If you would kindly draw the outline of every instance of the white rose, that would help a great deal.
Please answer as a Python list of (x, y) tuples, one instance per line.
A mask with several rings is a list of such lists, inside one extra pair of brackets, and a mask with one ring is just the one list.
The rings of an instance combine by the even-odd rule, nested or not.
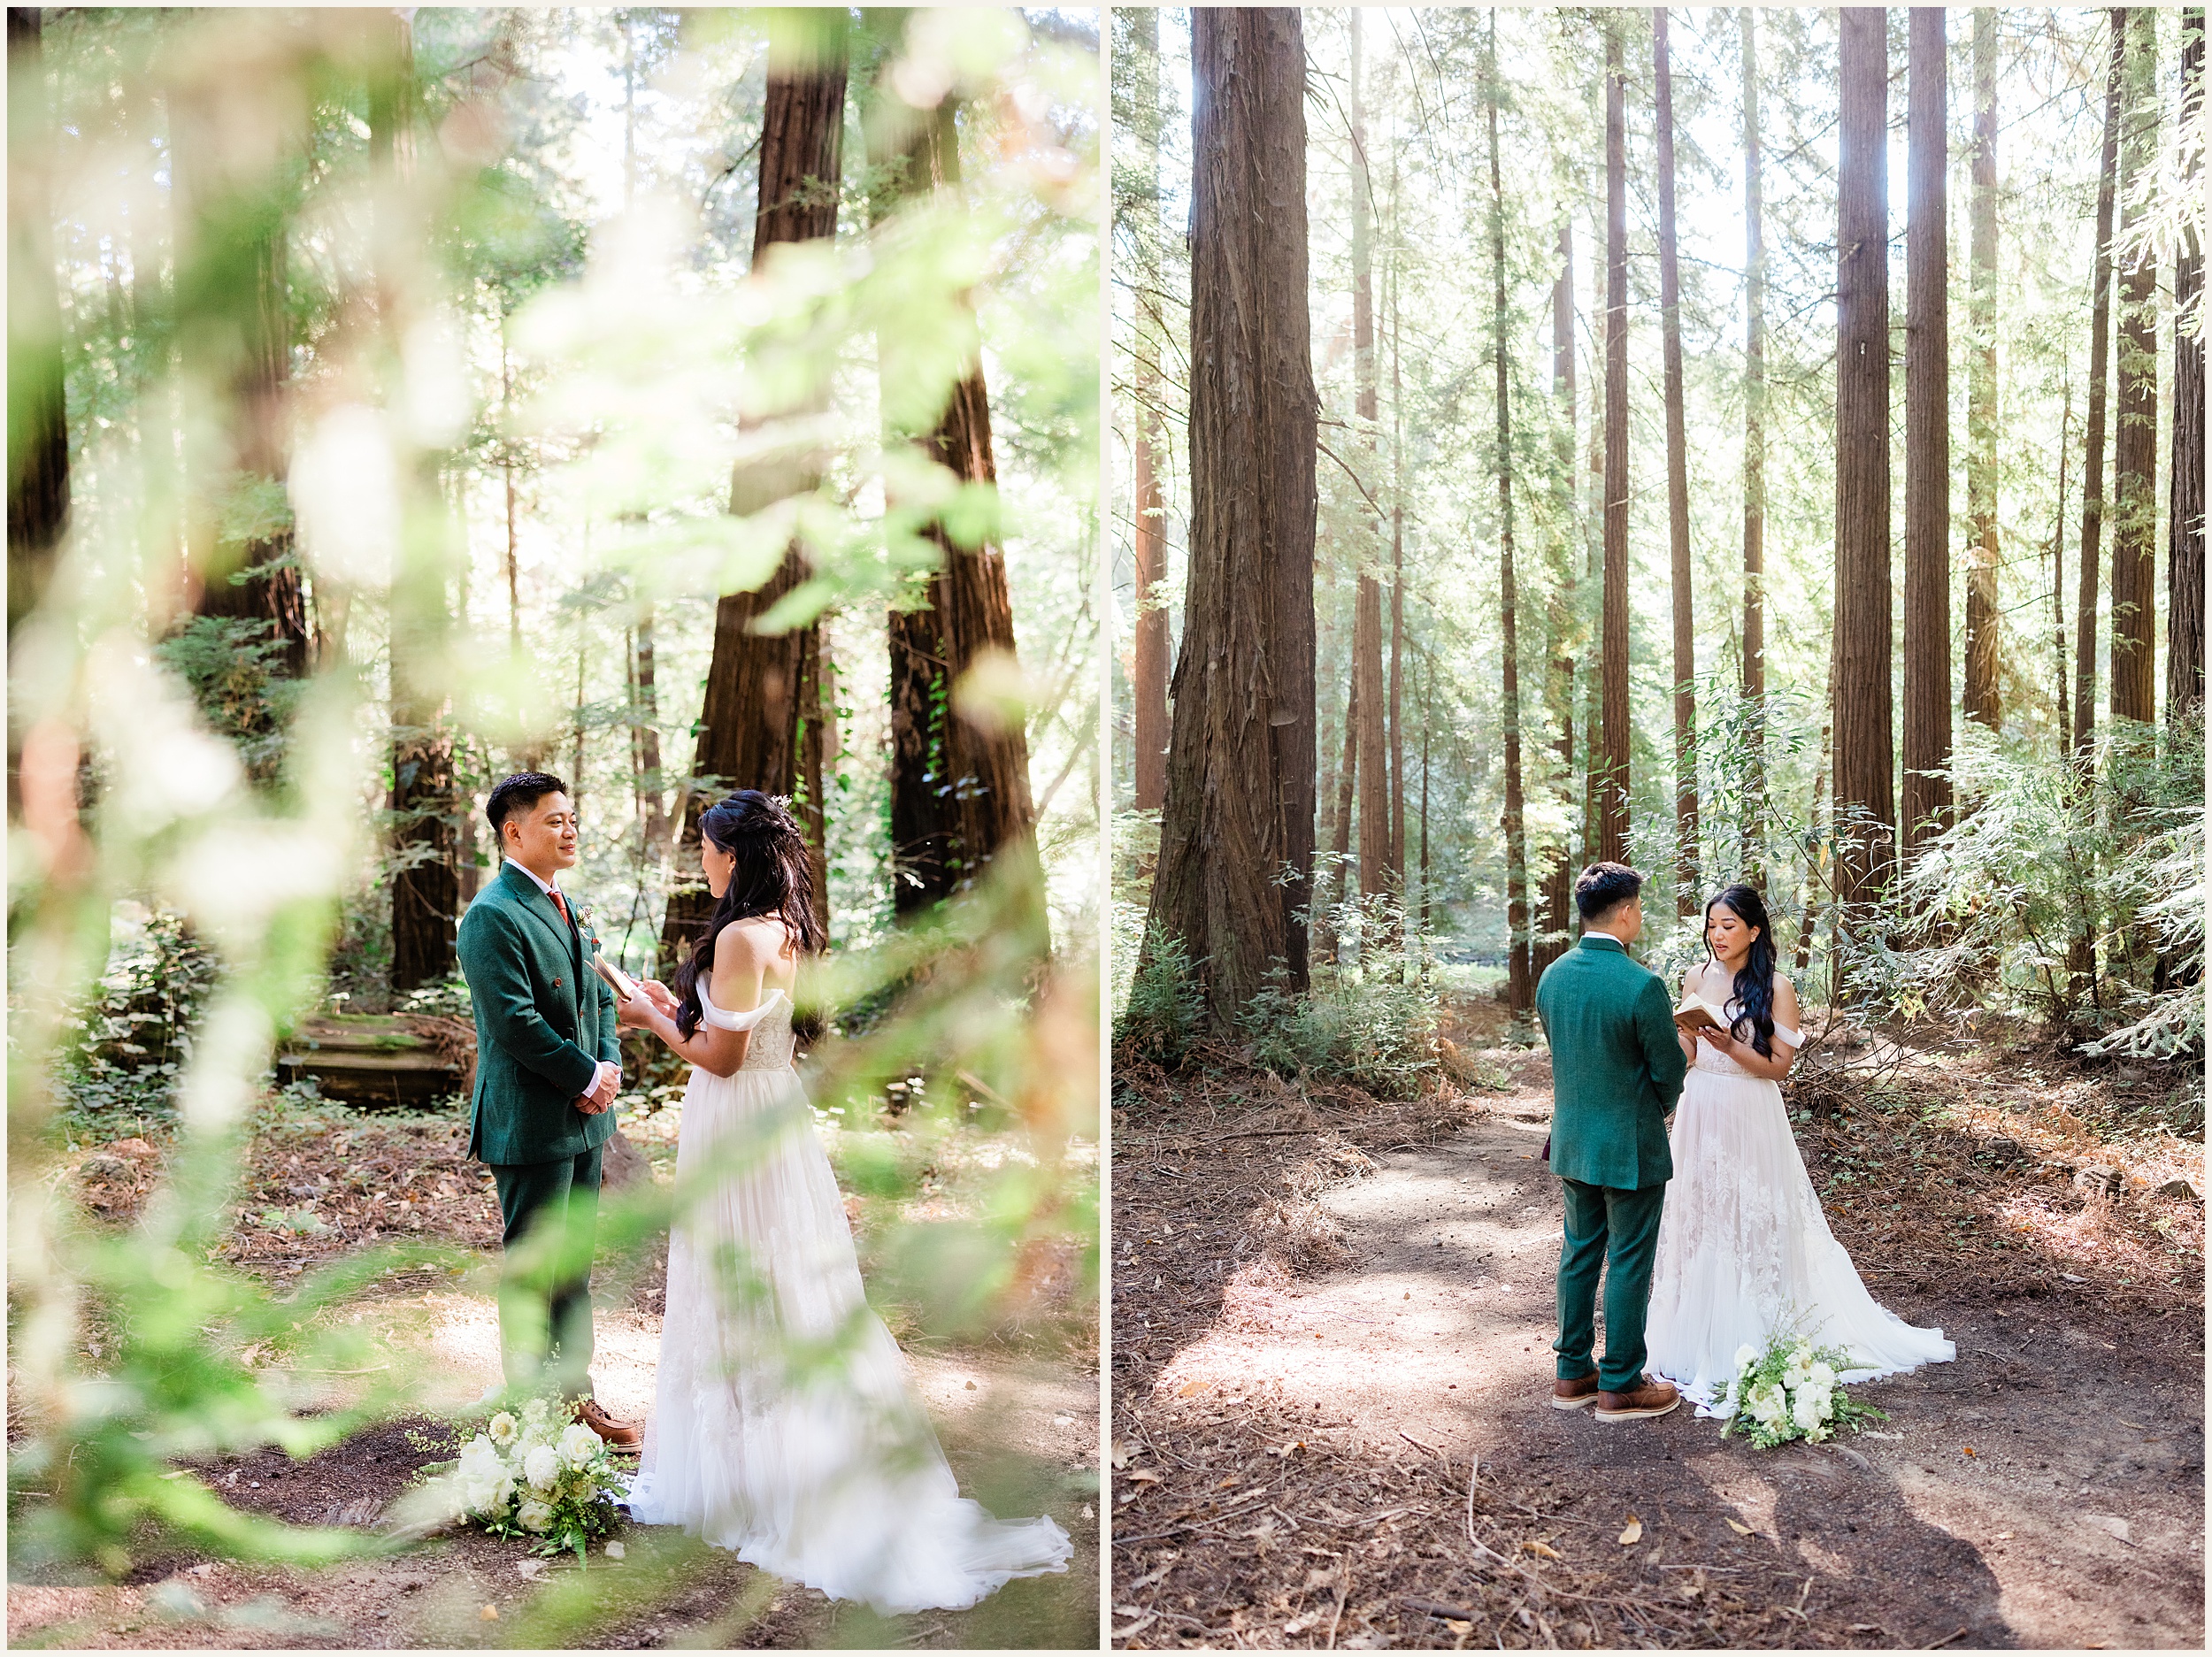
[(548, 1405), (543, 1398), (532, 1398), (525, 1403), (522, 1414), (525, 1423), (531, 1427), (541, 1427), (545, 1423), (548, 1414)]
[(1733, 1359), (1734, 1368), (1739, 1373), (1755, 1362), (1761, 1355), (1757, 1348), (1747, 1344), (1738, 1347)]
[(1751, 1392), (1748, 1401), (1755, 1420), (1767, 1426), (1778, 1425), (1787, 1415), (1789, 1407), (1783, 1389), (1774, 1382), (1758, 1384)]
[(560, 1436), (557, 1447), (560, 1457), (570, 1468), (580, 1469), (589, 1464), (600, 1453), (601, 1442), (596, 1433), (581, 1423), (568, 1426)]
[(1792, 1419), (1801, 1430), (1809, 1431), (1820, 1426), (1826, 1417), (1826, 1400), (1824, 1395), (1809, 1387), (1799, 1393), (1792, 1412)]
[(517, 1523), (526, 1530), (541, 1534), (549, 1529), (553, 1518), (552, 1508), (546, 1503), (534, 1500), (523, 1501), (516, 1515)]
[(550, 1489), (557, 1478), (561, 1470), (558, 1454), (550, 1446), (540, 1445), (531, 1449), (524, 1459), (523, 1467), (524, 1475), (532, 1489), (542, 1492)]
[(1825, 1362), (1816, 1362), (1810, 1366), (1809, 1376), (1811, 1384), (1825, 1391), (1832, 1388), (1837, 1379), (1836, 1371)]
[(503, 1449), (513, 1444), (519, 1435), (519, 1427), (514, 1416), (510, 1413), (503, 1411), (495, 1414), (488, 1424), (488, 1438), (494, 1445)]

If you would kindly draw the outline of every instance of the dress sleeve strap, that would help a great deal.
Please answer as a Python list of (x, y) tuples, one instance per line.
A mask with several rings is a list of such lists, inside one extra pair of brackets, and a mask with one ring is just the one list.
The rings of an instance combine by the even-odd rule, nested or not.
[(1791, 1028), (1777, 1021), (1773, 1029), (1773, 1039), (1785, 1044), (1793, 1050), (1801, 1048), (1804, 1039), (1801, 1032)]
[(764, 1020), (784, 994), (779, 987), (772, 991), (758, 1008), (743, 1012), (733, 1013), (718, 1009), (703, 993), (700, 997), (703, 1022), (713, 1027), (736, 1032), (749, 1032)]

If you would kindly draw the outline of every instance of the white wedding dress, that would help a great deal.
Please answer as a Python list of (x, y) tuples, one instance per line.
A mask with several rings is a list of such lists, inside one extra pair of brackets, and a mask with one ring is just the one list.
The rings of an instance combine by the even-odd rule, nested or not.
[(1065, 1570), (1072, 1544), (1051, 1517), (1002, 1523), (962, 1496), (909, 1382), (903, 1355), (865, 1300), (844, 1206), (795, 1069), (789, 1001), (778, 989), (755, 1012), (726, 1015), (701, 996), (706, 1023), (752, 1033), (741, 1069), (725, 1078), (695, 1068), (686, 1092), (677, 1162), (679, 1190), (705, 1176), (714, 1182), (672, 1229), (656, 1403), (627, 1505), (639, 1523), (679, 1525), (768, 1572), (889, 1615), (973, 1605), (1011, 1578)]
[[(1778, 1084), (1750, 1075), (1727, 1055), (1700, 1041), (1671, 1135), (1673, 1171), (1663, 1208), (1647, 1325), (1647, 1371), (1672, 1382), (1709, 1416), (1735, 1373), (1734, 1354), (1745, 1345), (1761, 1347), (1784, 1329), (1850, 1354), (1850, 1367), (1839, 1372), (1847, 1383), (1872, 1379), (1955, 1358), (1956, 1349), (1939, 1330), (1909, 1326), (1875, 1301), (1830, 1229), (1798, 1151)], [(1803, 1044), (1801, 1033), (1778, 1023), (1772, 1039), (1794, 1049)], [(1741, 1011), (1732, 999), (1724, 1016)]]

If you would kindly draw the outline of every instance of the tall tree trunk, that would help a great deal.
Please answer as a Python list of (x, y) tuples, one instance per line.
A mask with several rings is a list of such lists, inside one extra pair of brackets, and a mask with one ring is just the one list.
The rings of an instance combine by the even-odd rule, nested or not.
[[(10, 146), (8, 318), (8, 629), (12, 641), (17, 626), (42, 597), (66, 527), (71, 501), (63, 346), (46, 170), (52, 141), (44, 89), (40, 9), (7, 9), (11, 142)], [(10, 723), (9, 780), (12, 804), (16, 779), (16, 732)]]
[(1506, 839), (1509, 936), (1509, 1001), (1515, 1038), (1525, 1039), (1533, 1010), (1534, 992), (1529, 930), (1528, 870), (1521, 756), (1512, 473), (1512, 433), (1508, 360), (1509, 322), (1507, 303), (1504, 217), (1500, 149), (1495, 9), (1490, 13), (1487, 113), (1492, 194), (1490, 233), (1494, 266), (1494, 341), (1496, 456), (1500, 515), (1500, 597), (1502, 641), (1502, 679), (1505, 776), (1504, 831)]
[[(1950, 513), (1949, 351), (1947, 320), (1947, 77), (1944, 9), (1916, 6), (1909, 11), (1908, 103), (1906, 410), (1906, 535), (1903, 606), (1902, 840), (1907, 855), (1946, 825), (1951, 809)], [(1970, 593), (1968, 698), (1971, 713), (1973, 602)]]
[(1746, 880), (1763, 879), (1766, 804), (1763, 553), (1766, 379), (1764, 357), (1766, 272), (1763, 242), (1763, 194), (1755, 10), (1744, 6), (1739, 10), (1742, 65), (1742, 104), (1747, 245), (1746, 295), (1745, 426), (1743, 472), (1743, 602), (1741, 689), (1747, 714), (1747, 794), (1743, 861)]
[(648, 864), (660, 866), (669, 850), (669, 823), (659, 731), (656, 615), (649, 604), (641, 609), (635, 628), (633, 733), (635, 754), (635, 792), (643, 849)]
[(1310, 373), (1305, 175), (1305, 54), (1301, 12), (1292, 8), (1225, 8), (1193, 11), (1191, 532), (1183, 645), (1176, 666), (1167, 799), (1149, 917), (1155, 933), (1178, 939), (1204, 967), (1208, 1010), (1217, 1025), (1228, 1027), (1279, 962), (1294, 991), (1308, 983), (1303, 913), (1310, 901), (1314, 776), (1313, 579), (1317, 406)]
[(1964, 623), (1963, 714), (1993, 731), (2001, 727), (1997, 579), (2000, 554), (1997, 508), (1998, 373), (1996, 331), (1996, 12), (1978, 7), (1972, 13), (1975, 129), (1970, 249), (1970, 276), (1967, 485), (1971, 526)]
[[(1165, 802), (1168, 738), (1169, 618), (1158, 589), (1166, 574), (1164, 508), (1156, 458), (1156, 403), (1160, 385), (1158, 319), (1148, 299), (1140, 295), (1136, 324), (1137, 355), (1134, 393), (1135, 623), (1133, 662), (1134, 804), (1139, 810), (1158, 810)], [(1141, 94), (1150, 119), (1143, 132), (1141, 210), (1156, 217), (1159, 186), (1158, 134), (1158, 12), (1152, 8), (1132, 10), (1140, 52)]]
[(1432, 907), (1428, 827), (1429, 817), (1430, 735), (1432, 720), (1432, 667), (1423, 672), (1423, 719), (1421, 737), (1421, 756), (1422, 772), (1419, 812), (1420, 843), (1419, 851), (1420, 903), (1419, 915), (1421, 932), (1425, 935), (1431, 932)]
[[(1560, 818), (1563, 824), (1572, 814), (1576, 756), (1575, 743), (1573, 619), (1577, 610), (1574, 490), (1577, 427), (1571, 221), (1562, 218), (1558, 239), (1559, 272), (1552, 295), (1552, 384), (1556, 418), (1554, 436), (1553, 531), (1548, 542), (1550, 565), (1546, 620), (1549, 648), (1545, 701), (1555, 732)], [(1571, 850), (1563, 833), (1548, 855), (1540, 886), (1540, 933), (1532, 954), (1531, 974), (1536, 977), (1563, 951), (1571, 937)]]
[(1601, 722), (1594, 763), (1598, 777), (1597, 860), (1626, 861), (1631, 723), (1628, 676), (1628, 560), (1627, 281), (1624, 66), (1620, 15), (1607, 12), (1601, 22), (1606, 35), (1605, 134), (1608, 227), (1605, 349), (1602, 611), (1601, 648)]
[(1392, 476), (1392, 579), (1388, 677), (1388, 760), (1390, 778), (1390, 863), (1394, 886), (1402, 902), (1406, 888), (1406, 811), (1402, 714), (1405, 576), (1404, 564), (1404, 459), (1399, 296), (1399, 263), (1395, 253), (1399, 185), (1398, 155), (1394, 126), (1391, 196), (1394, 251), (1388, 263), (1386, 293), (1390, 312), (1393, 387)]
[[(1332, 819), (1331, 855), (1334, 878), (1333, 892), (1333, 907), (1340, 908), (1351, 896), (1355, 873), (1351, 860), (1351, 837), (1356, 807), (1361, 704), (1361, 677), (1356, 671), (1350, 675), (1342, 733), (1342, 757), (1337, 778)], [(1335, 964), (1340, 940), (1333, 917), (1322, 919), (1322, 953), (1331, 964)], [(1356, 610), (1355, 633), (1358, 626)]]
[(1690, 541), (1676, 215), (1674, 129), (1666, 7), (1653, 11), (1664, 418), (1666, 430), (1673, 656), (1674, 778), (1676, 833), (1676, 912), (1685, 917), (1698, 909), (1700, 809), (1696, 750), (1694, 618)]
[(1834, 798), (1839, 824), (1839, 891), (1847, 905), (1870, 899), (1884, 886), (1894, 858), (1889, 424), (1891, 378), (1888, 339), (1886, 12), (1880, 8), (1845, 7), (1840, 16), (1836, 518), (1834, 583), (1837, 648)]
[[(389, 796), (396, 869), (391, 882), (391, 987), (403, 993), (441, 980), (453, 970), (455, 929), (460, 906), (455, 829), (467, 808), (456, 794), (449, 700), (444, 687), (450, 606), (448, 577), (451, 548), (441, 539), (417, 534), (403, 538), (389, 597), (390, 734), (393, 783)], [(404, 198), (414, 174), (414, 125), (419, 114), (411, 18), (394, 12), (384, 20), (389, 58), (372, 66), (368, 104), (370, 172), (382, 185), (378, 211)], [(377, 281), (379, 321), (396, 357), (403, 328), (397, 284), (380, 270)], [(400, 241), (388, 232), (380, 241)]]
[[(2112, 573), (2111, 712), (2114, 718), (2149, 722), (2154, 717), (2155, 501), (2154, 491), (2158, 418), (2154, 256), (2139, 249), (2119, 272), (2116, 424), (2114, 444), (2116, 514)], [(2140, 213), (2138, 187), (2155, 165), (2161, 114), (2155, 88), (2155, 11), (2148, 7), (2127, 8), (2119, 198), (2122, 204), (2121, 242), (2125, 247)]]
[[(2182, 718), (2204, 700), (2205, 641), (2206, 433), (2205, 348), (2201, 327), (2203, 272), (2202, 254), (2193, 218), (2185, 223), (2177, 253), (2174, 285), (2174, 418), (2170, 469), (2167, 716), (2170, 722)], [(2181, 24), (2181, 118), (2185, 130), (2202, 107), (2205, 7), (2185, 8)], [(2192, 151), (2186, 176), (2200, 199), (2200, 153)]]
[(2067, 669), (2063, 579), (2063, 550), (2070, 455), (2070, 422), (2071, 381), (2069, 371), (2063, 380), (2056, 510), (2051, 540), (2052, 559), (2051, 607), (2055, 701), (2061, 748), (2065, 748), (2070, 729), (2070, 681)]
[[(794, 544), (767, 582), (754, 591), (726, 594), (718, 600), (712, 650), (684, 806), (679, 858), (680, 881), (669, 895), (662, 932), (663, 959), (676, 961), (694, 945), (712, 913), (712, 895), (692, 874), (700, 845), (700, 816), (726, 790), (742, 787), (795, 796), (818, 877), (825, 874), (822, 776), (803, 763), (821, 749), (808, 735), (821, 710), (803, 706), (809, 686), (819, 686), (823, 631), (814, 623), (771, 634), (757, 630), (767, 611), (809, 577), (808, 561)], [(763, 120), (752, 266), (758, 270), (776, 244), (828, 239), (835, 235), (848, 68), (843, 28), (833, 26), (771, 68)], [(729, 510), (745, 516), (813, 486), (807, 466), (780, 459), (735, 470)], [(815, 896), (818, 918), (827, 926), (826, 882), (818, 877)]]
[[(1382, 656), (1381, 595), (1379, 573), (1379, 524), (1363, 516), (1354, 642), (1354, 671), (1359, 685), (1358, 786), (1360, 888), (1363, 901), (1394, 894), (1387, 738), (1387, 701)], [(1371, 499), (1379, 410), (1373, 307), (1371, 184), (1363, 101), (1363, 35), (1360, 10), (1353, 8), (1350, 16), (1350, 147), (1352, 213), (1353, 338), (1358, 450), (1368, 457), (1363, 481)]]
[(257, 498), (276, 494), (287, 472), (290, 336), (286, 256), (292, 204), (282, 166), (242, 175), (242, 161), (226, 150), (228, 128), (211, 89), (197, 85), (173, 89), (169, 97), (173, 194), (180, 209), (180, 257), (197, 268), (201, 322), (180, 337), (187, 380), (228, 397), (230, 425), (227, 464), (204, 457), (196, 464), (203, 477), (227, 475), (227, 499), (200, 490), (188, 510), (187, 539), (193, 567), (202, 584), (194, 608), (204, 617), (263, 624), (263, 638), (280, 648), (270, 666), (282, 676), (303, 677), (310, 671), (313, 640), (288, 513), (271, 514)]
[(2075, 768), (2085, 776), (2093, 763), (2096, 679), (2098, 596), (2101, 581), (2101, 531), (2108, 510), (2104, 481), (2112, 280), (2112, 249), (2127, 7), (2110, 8), (2110, 35), (2103, 134), (2100, 166), (2093, 273), (2090, 363), (2085, 446), (2084, 499), (2077, 621), (2072, 741)]

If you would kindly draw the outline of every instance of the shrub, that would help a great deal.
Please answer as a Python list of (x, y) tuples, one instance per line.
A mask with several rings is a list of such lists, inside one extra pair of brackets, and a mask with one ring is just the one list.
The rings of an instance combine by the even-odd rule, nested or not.
[(1122, 1013), (1114, 1026), (1114, 1047), (1118, 1059), (1152, 1062), (1171, 1070), (1180, 1064), (1203, 1030), (1206, 1008), (1196, 970), (1181, 939), (1148, 928)]
[(73, 1114), (96, 1118), (122, 1113), (167, 1114), (177, 1078), (190, 1055), (193, 1035), (201, 1008), (219, 979), (218, 958), (196, 938), (183, 917), (173, 910), (119, 904), (111, 925), (111, 945), (106, 970), (93, 986), (93, 993), (66, 1023), (58, 1055), (58, 1080)]

